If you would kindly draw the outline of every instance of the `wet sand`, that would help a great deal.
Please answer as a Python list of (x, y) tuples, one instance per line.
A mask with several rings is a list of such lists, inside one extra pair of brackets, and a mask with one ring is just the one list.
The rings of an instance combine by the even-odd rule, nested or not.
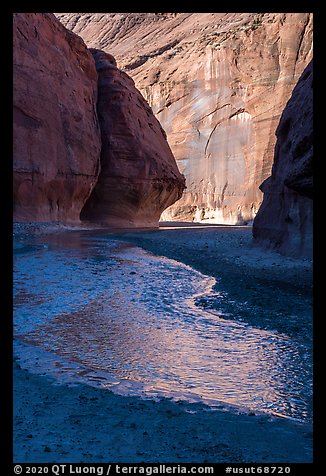
[[(131, 462), (189, 462), (202, 463), (235, 462), (288, 463), (312, 461), (312, 425), (270, 416), (233, 412), (221, 409), (213, 411), (201, 404), (174, 402), (168, 399), (158, 401), (115, 395), (107, 390), (88, 386), (59, 384), (52, 378), (28, 373), (15, 362), (14, 369), (14, 415), (15, 421), (14, 462)], [(158, 230), (151, 230), (114, 232), (114, 236), (139, 245), (152, 252), (181, 261), (217, 279), (217, 286), (234, 296), (235, 301), (245, 300), (258, 309), (265, 309), (264, 313), (251, 313), (246, 317), (251, 324), (288, 333), (298, 339), (309, 339), (311, 327), (311, 299), (312, 277), (311, 262), (291, 259), (252, 246), (250, 227), (186, 227), (182, 225), (176, 229), (174, 223), (172, 229), (166, 226)], [(301, 305), (301, 322), (297, 322), (294, 310)], [(198, 304), (214, 308), (214, 302)]]
[(179, 403), (164, 399), (159, 401), (145, 400), (135, 397), (122, 397), (105, 390), (83, 385), (72, 386), (58, 385), (51, 378), (31, 374), (15, 365), (14, 380), (15, 433), (14, 438), (14, 462), (74, 462), (78, 463), (101, 462), (149, 462), (190, 462), (201, 463), (236, 462), (241, 463), (252, 462), (277, 463), (312, 462), (312, 430), (310, 425), (297, 423), (281, 418), (248, 414), (237, 414), (223, 410), (210, 411), (202, 404)]

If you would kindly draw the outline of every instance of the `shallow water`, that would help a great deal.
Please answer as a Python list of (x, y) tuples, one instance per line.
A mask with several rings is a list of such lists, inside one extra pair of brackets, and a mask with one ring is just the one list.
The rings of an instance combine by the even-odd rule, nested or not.
[(308, 422), (312, 419), (311, 402), (312, 377), (310, 348), (283, 334), (254, 328), (242, 322), (226, 319), (225, 310), (232, 297), (220, 292), (221, 310), (206, 310), (196, 304), (200, 298), (211, 295), (216, 279), (204, 275), (179, 262), (150, 254), (139, 248), (116, 240), (100, 232), (77, 231), (15, 241), (14, 260), (14, 325), (16, 341), (15, 350), (22, 365), (34, 372), (55, 375), (59, 381), (74, 383), (81, 382), (106, 387), (120, 394), (130, 394), (156, 398), (164, 396), (208, 403), (211, 407), (224, 405), (270, 413)]

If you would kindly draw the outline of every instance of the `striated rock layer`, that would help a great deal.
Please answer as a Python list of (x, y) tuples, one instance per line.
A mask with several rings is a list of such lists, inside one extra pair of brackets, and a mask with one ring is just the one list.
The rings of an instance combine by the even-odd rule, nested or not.
[(99, 76), (98, 91), (98, 113), (101, 129), (102, 140), (101, 161), (101, 172), (97, 183), (81, 214), (82, 219), (105, 223), (115, 226), (157, 226), (162, 211), (181, 197), (184, 186), (184, 180), (179, 171), (166, 139), (166, 135), (152, 111), (128, 75), (117, 68), (115, 59), (101, 50), (91, 49)]
[(18, 13), (13, 15), (13, 114), (14, 220), (19, 221), (53, 221), (74, 222), (79, 221), (80, 210), (89, 196), (97, 180), (100, 162), (100, 133), (96, 110), (97, 92), (97, 74), (93, 58), (82, 39), (65, 28), (52, 14), (38, 13)]
[(173, 13), (56, 13), (57, 17), (69, 28), (81, 35), (89, 46), (106, 50), (115, 56), (119, 66), (131, 75), (166, 131), (168, 140), (181, 172), (185, 175), (187, 187), (182, 198), (163, 214), (164, 219), (191, 220), (209, 220), (231, 224), (244, 222), (253, 219), (261, 203), (262, 195), (258, 185), (271, 174), (275, 141), (275, 131), (282, 112), (302, 72), (312, 57), (312, 39), (313, 15), (308, 13)]
[(264, 193), (264, 198), (253, 225), (253, 235), (256, 242), (266, 244), (275, 248), (285, 255), (312, 257), (313, 234), (313, 176), (312, 171), (313, 149), (313, 66), (312, 61), (304, 71), (282, 115), (276, 132), (277, 138), (274, 162), (271, 176), (262, 183), (261, 189)]

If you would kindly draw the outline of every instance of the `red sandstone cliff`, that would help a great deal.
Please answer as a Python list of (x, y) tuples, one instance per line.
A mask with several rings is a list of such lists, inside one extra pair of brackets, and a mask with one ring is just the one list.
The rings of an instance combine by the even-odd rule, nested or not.
[(313, 16), (308, 13), (178, 13), (174, 14), (134, 13), (61, 13), (56, 14), (65, 25), (83, 37), (87, 45), (110, 52), (116, 57), (119, 67), (131, 75), (166, 131), (168, 140), (181, 172), (186, 176), (187, 189), (180, 200), (162, 215), (167, 219), (195, 220), (208, 219), (226, 223), (240, 223), (254, 218), (263, 197), (258, 185), (271, 174), (275, 141), (275, 131), (282, 112), (302, 72), (312, 57), (312, 38)]
[(128, 75), (117, 68), (113, 57), (100, 50), (92, 50), (99, 76), (98, 91), (98, 113), (101, 126), (102, 143), (101, 158), (101, 172), (97, 183), (81, 214), (82, 219), (105, 223), (115, 226), (157, 226), (161, 214), (165, 208), (180, 198), (184, 187), (184, 183), (166, 139), (166, 134), (143, 97), (135, 87), (133, 81)]
[(99, 170), (100, 142), (100, 131), (96, 112), (97, 90), (97, 75), (93, 58), (81, 38), (67, 30), (52, 14), (36, 13), (20, 13), (13, 15), (13, 68), (14, 106), (13, 125), (14, 143), (13, 156), (14, 178), (14, 220), (19, 221), (53, 221), (74, 222), (79, 220), (80, 211), (96, 182)]
[(313, 175), (312, 171), (313, 151), (313, 68), (312, 61), (304, 71), (282, 115), (276, 133), (277, 138), (272, 175), (262, 183), (261, 189), (264, 193), (264, 199), (253, 224), (253, 234), (255, 241), (275, 248), (285, 255), (312, 257), (313, 233)]
[(14, 221), (47, 221), (78, 222), (82, 210), (82, 218), (109, 223), (119, 226), (157, 226), (159, 217), (162, 211), (180, 197), (184, 186), (184, 179), (179, 172), (163, 131), (148, 105), (136, 88), (131, 78), (116, 67), (113, 57), (99, 51), (95, 52), (96, 62), (81, 38), (69, 31), (51, 14), (18, 13), (13, 16), (14, 49)]

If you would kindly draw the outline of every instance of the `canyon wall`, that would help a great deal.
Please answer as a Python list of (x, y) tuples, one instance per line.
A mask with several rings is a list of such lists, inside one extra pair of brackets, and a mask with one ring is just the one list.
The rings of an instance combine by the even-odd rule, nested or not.
[(98, 90), (98, 113), (101, 126), (102, 143), (101, 158), (101, 170), (98, 181), (81, 214), (81, 219), (104, 223), (114, 226), (157, 226), (161, 214), (166, 207), (180, 198), (184, 187), (184, 179), (180, 174), (162, 128), (143, 97), (135, 87), (133, 81), (128, 75), (117, 68), (115, 60), (112, 56), (100, 50), (92, 49), (99, 77)]
[(13, 115), (14, 221), (58, 221), (66, 223), (78, 222), (82, 219), (103, 222), (117, 226), (157, 226), (160, 213), (181, 196), (184, 185), (184, 179), (179, 172), (164, 132), (145, 100), (135, 87), (132, 79), (118, 69), (112, 56), (100, 51), (90, 52), (82, 39), (65, 28), (54, 15), (41, 13), (21, 13), (13, 15), (14, 110)]
[(96, 183), (99, 171), (101, 141), (96, 109), (97, 93), (97, 74), (93, 58), (82, 39), (65, 28), (52, 14), (38, 13), (20, 13), (13, 15), (13, 115), (14, 220), (19, 221), (52, 221), (75, 222), (79, 220), (80, 211)]
[(168, 140), (181, 172), (185, 175), (187, 188), (181, 199), (164, 212), (162, 219), (208, 221), (231, 224), (248, 222), (253, 219), (262, 201), (259, 185), (270, 175), (273, 159), (276, 129), (282, 112), (302, 72), (312, 57), (313, 15), (308, 13), (117, 13), (56, 13), (57, 17), (70, 29), (83, 37), (88, 46), (105, 50), (115, 55), (119, 67), (131, 75), (166, 131)]
[(313, 66), (312, 61), (304, 71), (282, 115), (276, 132), (277, 140), (275, 148), (275, 156), (271, 176), (262, 183), (261, 189), (264, 193), (264, 198), (253, 225), (253, 234), (255, 242), (275, 248), (284, 254), (292, 256), (301, 256), (311, 258), (313, 250), (313, 104)]

